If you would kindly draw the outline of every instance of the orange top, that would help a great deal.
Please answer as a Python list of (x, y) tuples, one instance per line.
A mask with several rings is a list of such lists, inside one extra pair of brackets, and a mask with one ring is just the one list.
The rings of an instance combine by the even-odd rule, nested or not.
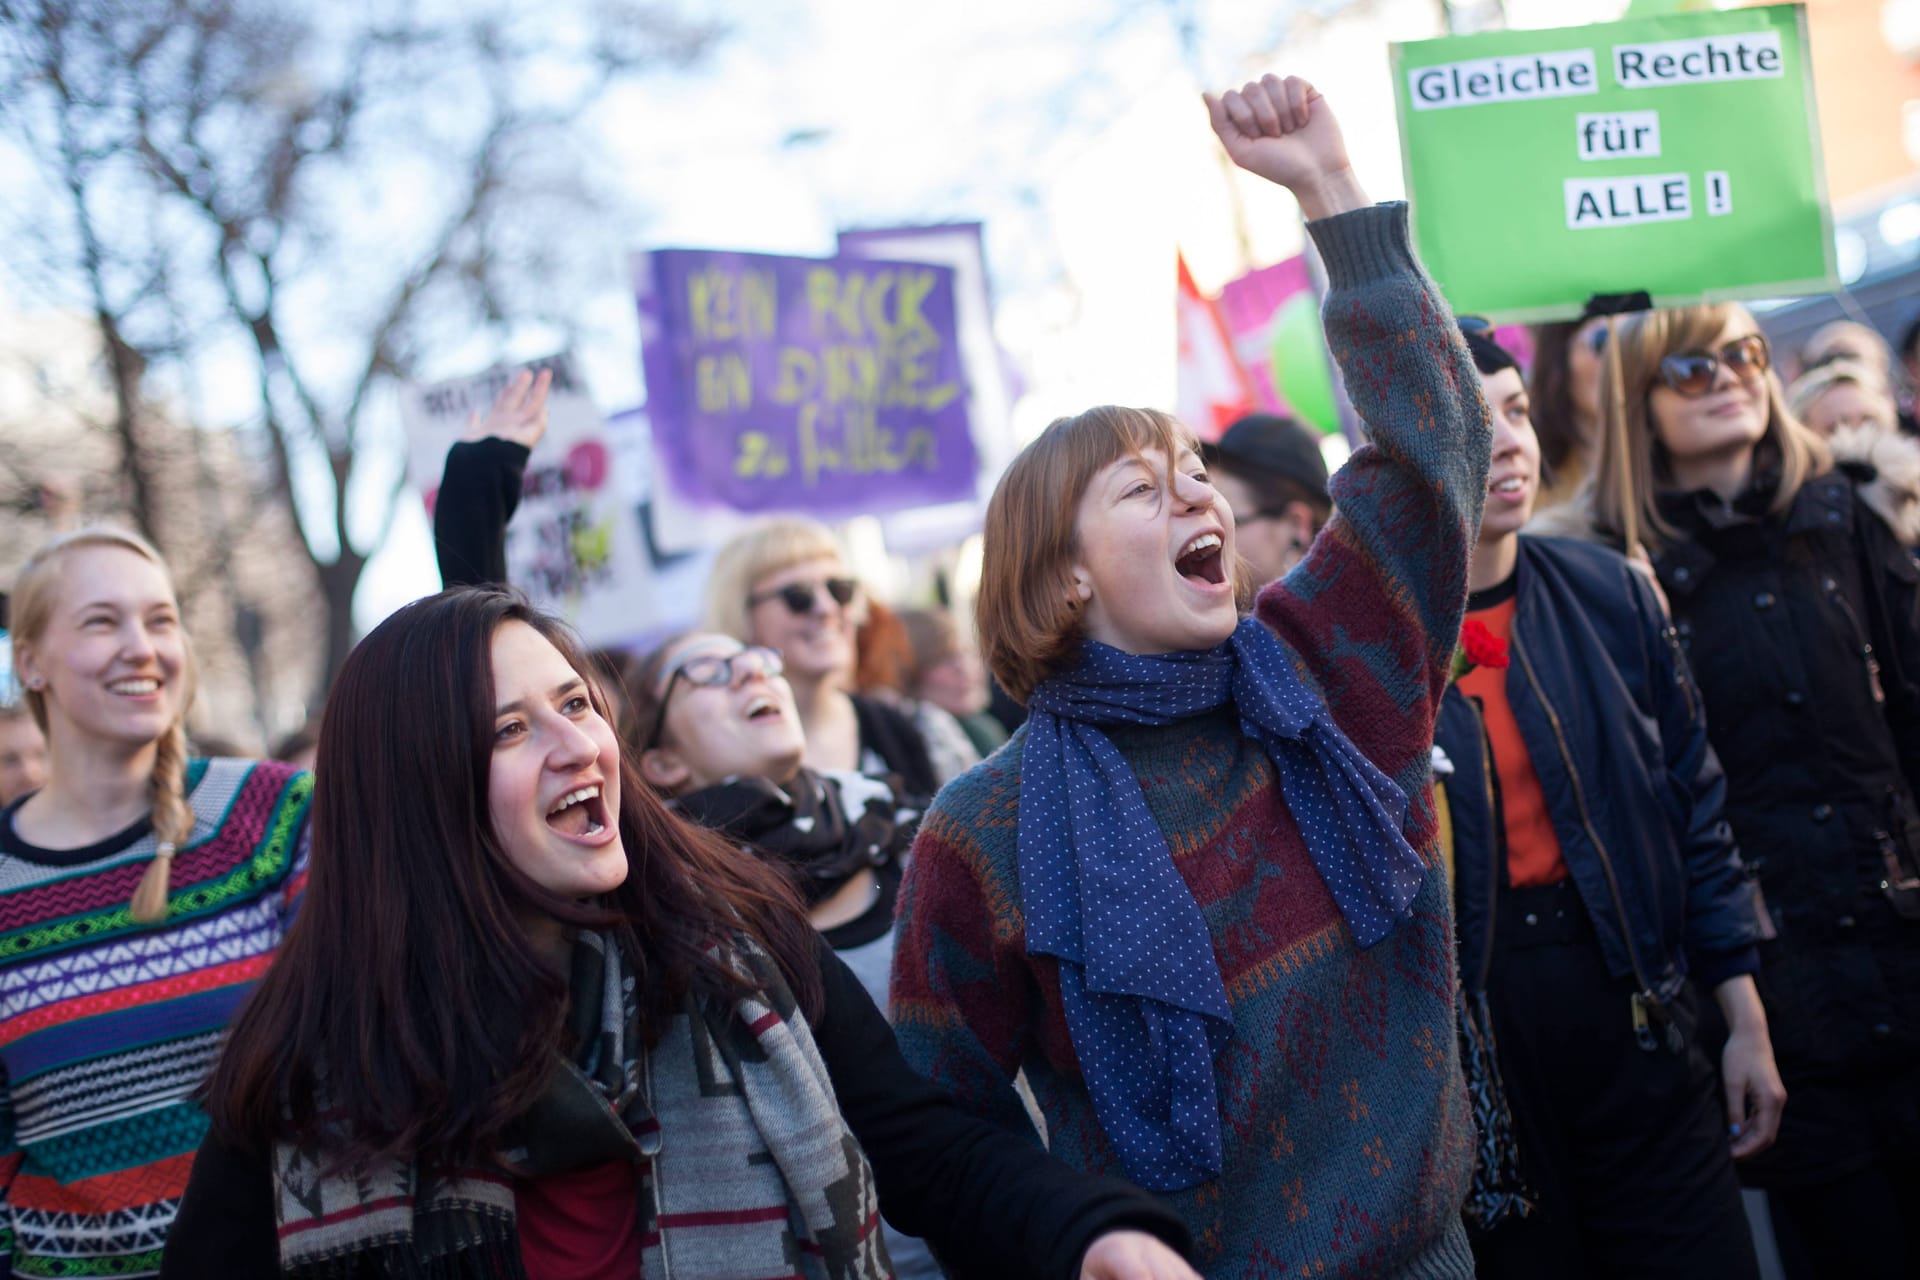
[[(1506, 692), (1507, 669), (1475, 667), (1456, 680), (1463, 693), (1481, 701), (1486, 732), (1500, 786), (1510, 883), (1515, 887), (1547, 886), (1565, 878), (1568, 872), (1543, 791)], [(1466, 614), (1509, 645), (1517, 600), (1510, 593), (1503, 601)]]

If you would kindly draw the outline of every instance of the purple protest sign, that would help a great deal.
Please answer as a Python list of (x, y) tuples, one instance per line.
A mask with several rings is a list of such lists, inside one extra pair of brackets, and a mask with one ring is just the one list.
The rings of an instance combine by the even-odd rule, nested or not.
[(715, 251), (659, 250), (637, 258), (645, 371), (656, 453), (677, 493), (693, 502), (745, 512), (805, 511), (827, 517), (881, 512), (974, 496), (977, 466), (955, 316), (954, 271), (942, 266), (852, 258), (814, 259)]

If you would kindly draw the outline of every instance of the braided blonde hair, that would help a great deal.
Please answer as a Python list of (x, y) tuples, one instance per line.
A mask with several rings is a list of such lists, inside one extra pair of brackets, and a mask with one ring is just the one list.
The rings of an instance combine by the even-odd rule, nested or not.
[[(188, 840), (195, 821), (184, 789), (188, 754), (185, 719), (194, 697), (198, 674), (183, 632), (183, 691), (179, 717), (158, 737), (149, 785), (152, 827), (159, 847), (133, 898), (131, 908), (134, 919), (151, 924), (166, 915), (171, 860), (176, 848)], [(109, 547), (129, 551), (159, 568), (173, 590), (171, 573), (159, 552), (139, 534), (106, 526), (94, 526), (56, 537), (40, 547), (25, 563), (16, 577), (9, 610), (16, 648), (31, 651), (41, 640), (52, 617), (62, 583), (59, 565), (70, 552), (89, 547)], [(46, 693), (43, 689), (27, 688), (25, 697), (29, 710), (44, 733), (50, 729)]]

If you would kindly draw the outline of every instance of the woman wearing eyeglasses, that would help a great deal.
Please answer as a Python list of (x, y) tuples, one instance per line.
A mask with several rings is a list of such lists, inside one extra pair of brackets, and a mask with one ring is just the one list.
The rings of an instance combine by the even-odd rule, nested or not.
[[(809, 922), (884, 1011), (894, 947), (893, 917), (902, 866), (919, 814), (901, 808), (890, 785), (877, 778), (851, 771), (817, 772), (801, 763), (807, 746), (780, 655), (764, 647), (745, 647), (729, 636), (696, 632), (670, 639), (633, 664), (622, 680), (640, 740), (635, 746), (639, 773), (680, 816), (722, 835), (785, 873), (804, 900)], [(887, 1228), (887, 1248), (901, 1280), (940, 1275), (923, 1241)]]
[(856, 655), (855, 636), (862, 612), (862, 586), (849, 572), (837, 543), (828, 528), (808, 518), (790, 517), (769, 521), (734, 538), (720, 550), (708, 582), (706, 623), (710, 629), (781, 653), (806, 739), (806, 763), (813, 768), (896, 776), (905, 795), (923, 805), (941, 785), (923, 736), (908, 715), (880, 701), (851, 692)]
[(786, 871), (802, 893), (810, 921), (884, 1009), (892, 951), (892, 917), (901, 864), (916, 814), (901, 810), (891, 789), (880, 780), (852, 771), (816, 771), (803, 765), (806, 742), (780, 655), (764, 647), (746, 647), (726, 635), (695, 632), (667, 641), (637, 663), (625, 691), (645, 739), (637, 745), (640, 774), (683, 817), (721, 833)]
[(1766, 341), (1743, 307), (1723, 305), (1635, 314), (1615, 321), (1618, 396), (1608, 398), (1593, 501), (1597, 530), (1620, 544), (1647, 543), (1705, 702), (1710, 736), (1728, 776), (1727, 816), (1749, 865), (1756, 870), (1780, 936), (1762, 946), (1761, 986), (1789, 1099), (1774, 1148), (1742, 1163), (1743, 1179), (1770, 1190), (1784, 1236), (1800, 1239), (1817, 1275), (1893, 1277), (1920, 1274), (1920, 1084), (1920, 817), (1913, 790), (1920, 768), (1920, 572), (1818, 439), (1788, 413)]

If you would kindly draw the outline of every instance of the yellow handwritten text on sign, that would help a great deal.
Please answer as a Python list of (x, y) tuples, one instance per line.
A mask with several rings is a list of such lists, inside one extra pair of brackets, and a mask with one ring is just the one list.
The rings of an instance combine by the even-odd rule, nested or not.
[(923, 316), (923, 303), (939, 282), (933, 271), (883, 269), (873, 272), (822, 266), (809, 272), (807, 282), (809, 311), (815, 334), (824, 338), (835, 337), (856, 341), (871, 339), (890, 341), (917, 336), (938, 341), (936, 332)]
[(776, 276), (770, 271), (746, 269), (736, 272), (712, 266), (687, 278), (688, 309), (696, 339), (702, 342), (723, 342), (772, 338), (775, 334), (778, 296)]
[(793, 346), (781, 347), (778, 356), (778, 374), (770, 398), (779, 405), (821, 404), (831, 406), (852, 404), (883, 408), (914, 408), (933, 413), (950, 403), (961, 393), (958, 383), (935, 383), (928, 358), (938, 353), (939, 341), (934, 337), (930, 345), (912, 349), (835, 344), (816, 350)]
[[(708, 415), (745, 415), (769, 403), (794, 410), (794, 433), (756, 428), (739, 431), (731, 470), (740, 478), (779, 479), (796, 471), (809, 488), (831, 475), (869, 476), (938, 468), (938, 436), (932, 427), (880, 423), (881, 411), (931, 414), (949, 407), (964, 391), (958, 380), (940, 380), (943, 336), (924, 316), (927, 300), (940, 283), (938, 272), (908, 268), (847, 268), (823, 265), (806, 272), (804, 329), (780, 333), (779, 282), (772, 271), (714, 265), (689, 277), (685, 286), (693, 338), (710, 349), (694, 358), (693, 389), (699, 412)], [(774, 343), (772, 369), (751, 354)]]
[[(870, 410), (853, 408), (838, 422), (823, 421), (818, 406), (808, 404), (799, 411), (798, 442), (802, 479), (810, 487), (817, 485), (823, 475), (844, 474), (860, 476), (892, 474), (915, 467), (932, 472), (938, 465), (937, 437), (930, 428), (916, 427), (905, 431), (879, 426)], [(792, 466), (787, 450), (762, 431), (743, 431), (738, 438), (733, 472), (740, 477), (774, 479), (786, 475)]]
[(702, 355), (695, 362), (695, 385), (698, 407), (702, 413), (715, 414), (746, 411), (753, 406), (751, 371), (744, 357), (736, 352), (724, 352), (717, 355)]

